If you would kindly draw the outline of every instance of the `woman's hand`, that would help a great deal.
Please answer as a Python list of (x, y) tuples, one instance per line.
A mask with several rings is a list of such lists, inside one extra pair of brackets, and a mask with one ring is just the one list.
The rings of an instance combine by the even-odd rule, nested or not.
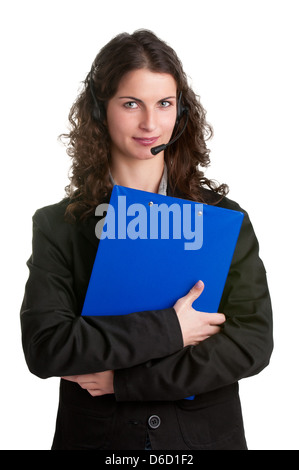
[(220, 329), (220, 325), (224, 323), (226, 319), (224, 315), (220, 313), (208, 313), (197, 311), (192, 307), (193, 302), (200, 296), (204, 288), (203, 282), (199, 280), (186, 296), (182, 297), (175, 303), (174, 308), (177, 314), (181, 329), (183, 338), (184, 346), (195, 345), (215, 334), (219, 333)]
[(114, 371), (105, 371), (103, 372), (95, 373), (83, 375), (71, 376), (62, 377), (62, 379), (78, 383), (82, 388), (87, 390), (92, 396), (101, 396), (107, 394), (113, 394), (114, 392), (113, 382), (114, 376)]

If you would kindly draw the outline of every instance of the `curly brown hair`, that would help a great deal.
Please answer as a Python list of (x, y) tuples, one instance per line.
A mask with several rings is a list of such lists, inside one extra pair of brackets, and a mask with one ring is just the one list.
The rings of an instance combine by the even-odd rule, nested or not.
[[(215, 181), (207, 179), (198, 167), (206, 167), (210, 164), (209, 152), (206, 142), (213, 134), (212, 127), (206, 122), (206, 112), (197, 96), (190, 87), (181, 63), (174, 50), (152, 32), (147, 30), (137, 30), (133, 34), (123, 33), (118, 35), (102, 48), (94, 60), (91, 70), (84, 81), (82, 90), (72, 106), (69, 114), (70, 132), (61, 136), (68, 139), (67, 152), (72, 159), (70, 183), (66, 188), (66, 193), (70, 200), (66, 214), (72, 218), (83, 219), (94, 212), (96, 206), (102, 202), (108, 201), (112, 190), (109, 167), (110, 157), (110, 138), (105, 121), (105, 109), (107, 102), (116, 94), (121, 78), (130, 71), (145, 68), (153, 72), (172, 74), (176, 82), (178, 93), (182, 93), (184, 106), (189, 110), (189, 118), (185, 131), (176, 142), (165, 150), (164, 156), (168, 171), (168, 183), (171, 193), (183, 198), (205, 203), (208, 192), (202, 189), (206, 187), (218, 194), (220, 199), (229, 192), (226, 184), (217, 185)], [(175, 132), (179, 131), (184, 123), (181, 122)]]

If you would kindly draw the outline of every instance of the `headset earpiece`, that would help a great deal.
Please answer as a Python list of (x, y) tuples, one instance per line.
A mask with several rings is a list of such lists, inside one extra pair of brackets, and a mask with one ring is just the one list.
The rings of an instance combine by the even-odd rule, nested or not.
[(93, 110), (92, 113), (93, 118), (97, 121), (101, 122), (102, 120), (101, 116), (101, 112), (100, 108), (95, 105)]
[(178, 125), (180, 121), (183, 116), (188, 110), (182, 103), (182, 93), (181, 91), (178, 98), (177, 107), (177, 113), (176, 122), (176, 126)]
[(103, 122), (105, 118), (105, 109), (103, 105), (99, 102), (96, 96), (94, 86), (94, 82), (92, 78), (92, 75), (93, 69), (92, 69), (89, 74), (89, 83), (90, 91), (93, 99), (94, 107), (93, 105), (92, 115), (94, 119), (100, 122)]

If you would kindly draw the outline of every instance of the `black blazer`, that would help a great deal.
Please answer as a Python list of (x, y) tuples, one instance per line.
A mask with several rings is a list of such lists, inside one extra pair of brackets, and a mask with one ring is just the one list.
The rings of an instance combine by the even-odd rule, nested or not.
[[(41, 378), (83, 374), (111, 370), (115, 371), (114, 385), (115, 394), (95, 398), (75, 383), (61, 380), (59, 405), (56, 429), (52, 449), (144, 449), (146, 434), (149, 434), (153, 449), (246, 449), (237, 382), (243, 378), (259, 373), (269, 362), (273, 346), (272, 337), (272, 311), (264, 266), (258, 255), (258, 243), (246, 211), (219, 309), (228, 318), (221, 332), (196, 346), (184, 348), (179, 324), (174, 309), (134, 313), (123, 316), (81, 317), (81, 312), (98, 244), (95, 234), (96, 217), (90, 217), (85, 223), (69, 224), (63, 219), (68, 200), (38, 210), (33, 217), (33, 251), (28, 263), (29, 274), (21, 311), (22, 342), (26, 361), (31, 372)], [(230, 209), (243, 210), (234, 202), (225, 197), (219, 205)], [(197, 395), (193, 401), (185, 400), (189, 395)]]

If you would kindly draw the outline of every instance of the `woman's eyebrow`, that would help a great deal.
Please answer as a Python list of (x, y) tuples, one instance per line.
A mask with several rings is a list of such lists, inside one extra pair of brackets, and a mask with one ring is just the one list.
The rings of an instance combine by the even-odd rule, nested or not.
[(176, 99), (176, 96), (170, 96), (163, 98), (160, 100), (158, 101), (162, 101), (172, 99)]
[[(129, 99), (133, 101), (136, 101), (142, 103), (144, 102), (142, 100), (132, 96), (122, 96), (118, 98), (121, 99)], [(157, 101), (162, 101), (170, 99), (176, 99), (176, 96), (171, 96), (163, 98)]]
[(139, 99), (135, 97), (131, 96), (122, 96), (118, 98), (121, 99), (129, 99), (133, 101), (141, 102), (142, 104), (142, 100)]

